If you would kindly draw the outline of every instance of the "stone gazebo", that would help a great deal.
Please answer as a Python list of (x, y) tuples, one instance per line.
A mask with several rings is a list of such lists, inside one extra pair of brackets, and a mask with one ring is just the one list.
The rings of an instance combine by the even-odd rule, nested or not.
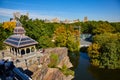
[(29, 37), (25, 35), (25, 31), (20, 22), (18, 20), (16, 23), (16, 26), (14, 30), (14, 34), (12, 35), (3, 42), (8, 45), (10, 48), (10, 52), (16, 55), (17, 57), (17, 55), (21, 55), (28, 54), (32, 52), (36, 52), (35, 44), (37, 44), (39, 43)]

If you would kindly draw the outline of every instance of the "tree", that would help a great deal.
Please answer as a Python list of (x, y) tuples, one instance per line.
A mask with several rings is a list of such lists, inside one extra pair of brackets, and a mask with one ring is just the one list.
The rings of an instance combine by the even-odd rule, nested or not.
[(79, 39), (79, 33), (76, 29), (74, 32), (74, 29), (70, 27), (68, 28), (67, 26), (67, 28), (63, 26), (61, 26), (57, 28), (56, 29), (54, 33), (55, 42), (56, 46), (63, 47), (67, 47), (69, 51), (73, 52), (78, 51), (79, 51), (80, 42)]
[(99, 62), (100, 55), (100, 51), (99, 53), (100, 49), (100, 45), (95, 43), (94, 43), (90, 46), (89, 46), (88, 50), (88, 54), (91, 60), (91, 63), (95, 66), (99, 66), (100, 60)]
[(9, 37), (12, 33), (12, 31), (7, 30), (9, 29), (5, 29), (4, 30), (3, 25), (4, 24), (0, 23), (0, 50), (5, 49), (5, 44), (3, 43), (5, 39)]
[(29, 17), (25, 15), (21, 15), (19, 20), (21, 21), (19, 22), (24, 22), (29, 20)]
[(94, 34), (100, 34), (103, 33), (101, 34), (106, 33), (110, 33), (114, 32), (115, 29), (111, 26), (111, 24), (107, 22), (99, 21), (97, 25), (97, 26), (93, 31)]
[(62, 47), (65, 47), (66, 46), (67, 38), (66, 28), (63, 26), (59, 27), (55, 30), (54, 34), (56, 47), (57, 46)]
[(69, 31), (67, 31), (67, 39), (66, 46), (68, 47), (69, 51), (73, 52), (78, 51), (79, 51), (80, 41), (79, 42), (79, 37), (78, 36), (80, 35), (74, 35), (76, 34)]
[(120, 22), (114, 22), (116, 23), (111, 23), (112, 27), (116, 30), (114, 31), (115, 33), (119, 32), (120, 34)]
[(55, 45), (53, 41), (52, 43), (52, 38), (51, 38), (47, 36), (41, 36), (38, 41), (39, 43), (38, 47), (41, 48), (42, 48), (55, 47)]
[(3, 28), (8, 30), (13, 31), (13, 30), (16, 26), (16, 22), (4, 22), (3, 24)]
[[(99, 63), (98, 67), (99, 66), (101, 68), (106, 68), (113, 69), (120, 68), (120, 57), (119, 59), (120, 55), (120, 47), (119, 43), (120, 45), (120, 41), (119, 38), (120, 40), (120, 35), (119, 33), (115, 34), (109, 33), (103, 33), (105, 34), (96, 35), (93, 40), (94, 40), (92, 45), (88, 48), (88, 53), (90, 57), (91, 61), (91, 63), (94, 65), (96, 65), (92, 63)], [(98, 45), (100, 46), (97, 46)]]

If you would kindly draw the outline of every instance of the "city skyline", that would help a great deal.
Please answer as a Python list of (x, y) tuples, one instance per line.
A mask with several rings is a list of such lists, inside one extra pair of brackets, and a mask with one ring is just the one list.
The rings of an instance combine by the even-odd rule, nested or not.
[(14, 0), (1, 0), (0, 3), (0, 22), (7, 21), (9, 20), (9, 18), (13, 17), (13, 13), (16, 12), (21, 12), (19, 13), (24, 14), (29, 13), (29, 17), (35, 19), (35, 18), (42, 19), (52, 19), (57, 17), (58, 18), (61, 20), (69, 19), (70, 20), (80, 19), (80, 21), (84, 21), (83, 20), (86, 15), (88, 18), (88, 20), (96, 20), (96, 21), (100, 20), (112, 22), (119, 22), (120, 20), (120, 0), (75, 0), (42, 0), (22, 0), (18, 1)]

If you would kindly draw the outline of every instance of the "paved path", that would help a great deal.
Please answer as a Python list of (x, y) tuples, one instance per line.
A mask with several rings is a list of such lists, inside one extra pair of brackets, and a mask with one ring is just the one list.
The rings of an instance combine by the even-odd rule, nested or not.
[(80, 42), (80, 47), (87, 47), (91, 45), (93, 43), (88, 41), (82, 40)]

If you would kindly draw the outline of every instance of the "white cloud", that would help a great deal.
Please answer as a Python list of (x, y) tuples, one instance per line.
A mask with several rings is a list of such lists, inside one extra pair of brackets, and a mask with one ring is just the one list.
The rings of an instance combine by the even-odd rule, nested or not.
[(16, 10), (3, 8), (0, 8), (0, 15), (3, 16), (8, 17), (12, 17), (14, 12), (23, 12), (20, 10)]
[(29, 17), (35, 19), (35, 18), (42, 19), (49, 19), (56, 18), (54, 17), (61, 18), (57, 16), (52, 16), (41, 14), (43, 13), (35, 12), (34, 10), (32, 11), (24, 10), (20, 10), (10, 9), (4, 8), (0, 8), (0, 15), (2, 16), (9, 17), (13, 17), (13, 13), (16, 12), (20, 12), (22, 14), (26, 14), (28, 12), (29, 13)]

